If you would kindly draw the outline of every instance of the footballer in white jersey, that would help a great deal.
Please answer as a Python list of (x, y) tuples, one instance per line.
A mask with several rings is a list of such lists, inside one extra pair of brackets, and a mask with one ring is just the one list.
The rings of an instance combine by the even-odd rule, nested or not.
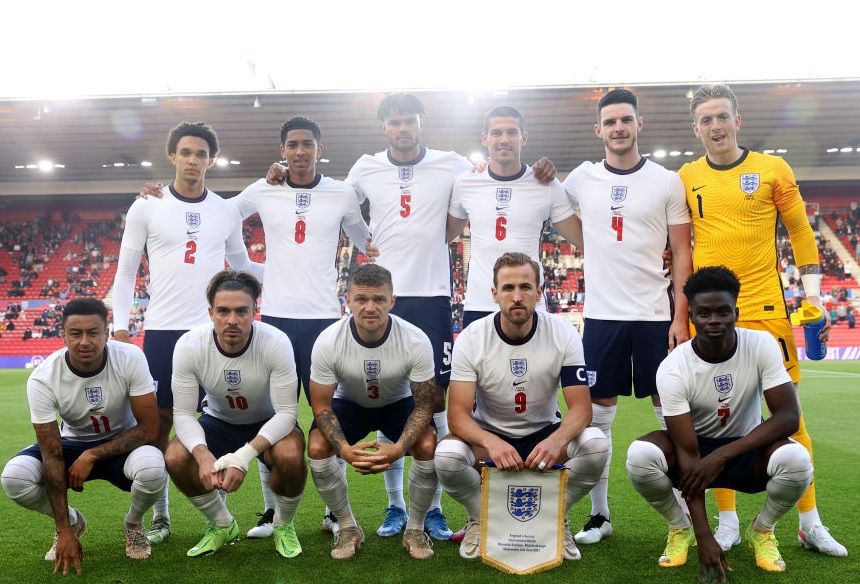
[(263, 178), (248, 187), (230, 201), (236, 205), (243, 219), (258, 212), (263, 225), (266, 237), (266, 268), (263, 282), (262, 315), (272, 317), (298, 319), (335, 319), (341, 316), (341, 306), (337, 296), (337, 274), (336, 263), (341, 227), (348, 233), (360, 250), (365, 248), (369, 232), (361, 214), (353, 189), (345, 183), (317, 174), (309, 184), (299, 186), (288, 179), (284, 185), (270, 185)]
[(205, 299), (205, 288), (210, 278), (224, 267), (225, 258), (238, 269), (247, 268), (250, 262), (242, 237), (242, 222), (236, 207), (213, 192), (205, 189), (201, 198), (193, 199), (182, 196), (172, 185), (163, 186), (161, 198), (152, 197), (136, 200), (128, 211), (122, 241), (114, 293), (114, 312), (115, 330), (125, 330), (133, 298), (133, 289), (141, 254), (145, 252), (149, 269), (148, 291), (151, 296), (146, 313), (146, 330), (187, 330), (209, 321)]
[(497, 313), (477, 320), (460, 334), (454, 347), (452, 367), (452, 381), (474, 382), (477, 386), (473, 417), (482, 428), (512, 438), (520, 438), (548, 425), (560, 422), (561, 416), (557, 400), (560, 377), (563, 368), (570, 368), (578, 384), (586, 385), (585, 362), (581, 340), (575, 328), (565, 319), (543, 312), (535, 312), (530, 333), (523, 339), (509, 339), (501, 328), (501, 314)]
[(60, 428), (61, 437), (85, 442), (110, 440), (137, 424), (130, 406), (129, 397), (149, 394), (155, 391), (143, 352), (137, 346), (108, 340), (105, 349), (105, 359), (98, 371), (85, 373), (75, 369), (70, 360), (68, 349), (64, 347), (51, 354), (31, 375), (26, 384), (32, 424), (44, 424), (56, 421), (58, 414), (62, 422)]
[(697, 351), (697, 337), (682, 344), (665, 359), (658, 369), (657, 383), (665, 417), (690, 413), (696, 435), (711, 438), (743, 437), (762, 422), (761, 404), (764, 391), (791, 381), (783, 365), (781, 350), (770, 333), (735, 327), (736, 343), (733, 353), (724, 361), (712, 362)]
[[(668, 543), (658, 563), (666, 568), (686, 564), (689, 546), (696, 542), (700, 565), (700, 576), (722, 582), (730, 568), (724, 553), (734, 545), (731, 541), (726, 550), (711, 533), (705, 503), (705, 489), (726, 488), (749, 493), (767, 492), (762, 509), (744, 533), (755, 553), (757, 566), (768, 571), (785, 571), (786, 565), (779, 553), (773, 534), (777, 521), (797, 504), (812, 480), (812, 460), (805, 447), (790, 438), (800, 424), (800, 409), (795, 387), (785, 369), (780, 348), (770, 333), (736, 328), (738, 317), (737, 299), (742, 285), (734, 273), (723, 265), (700, 268), (687, 279), (683, 291), (689, 303), (691, 319), (697, 336), (675, 349), (660, 366), (657, 377), (667, 430), (657, 430), (635, 440), (628, 449), (626, 467), (633, 486), (668, 523)], [(673, 485), (680, 491), (690, 510), (683, 509), (673, 493)], [(766, 421), (762, 419), (762, 398), (771, 414)]]
[[(249, 273), (223, 269), (212, 278), (207, 289), (211, 323), (193, 329), (181, 337), (174, 352), (175, 436), (165, 454), (166, 463), (175, 484), (207, 519), (210, 525), (200, 542), (186, 553), (190, 558), (212, 554), (239, 535), (239, 527), (218, 492), (234, 492), (242, 486), (252, 460), (263, 464), (270, 474), (270, 485), (277, 509), (272, 525), (272, 535), (278, 555), (291, 559), (302, 552), (292, 523), (307, 479), (304, 458), (305, 437), (297, 425), (297, 377), (291, 344), (286, 335), (274, 327), (255, 321), (257, 299), (261, 292), (261, 284)], [(207, 403), (199, 420), (196, 415), (196, 392), (199, 383), (206, 391)]]
[[(308, 439), (308, 456), (312, 477), (321, 497), (337, 520), (339, 527), (331, 554), (336, 559), (352, 558), (364, 540), (364, 532), (358, 524), (349, 503), (347, 480), (337, 461), (338, 456), (362, 475), (384, 472), (409, 453), (413, 460), (409, 475), (409, 513), (403, 532), (403, 545), (414, 559), (428, 559), (434, 554), (424, 527), (424, 519), (431, 506), (437, 486), (433, 460), (436, 436), (432, 421), (435, 388), (432, 349), (429, 339), (420, 329), (390, 314), (394, 299), (391, 272), (375, 264), (364, 264), (352, 271), (346, 298), (353, 316), (332, 325), (319, 336), (314, 346), (311, 379), (311, 403), (315, 418)], [(383, 431), (389, 442), (363, 440), (371, 431)]]
[[(585, 255), (584, 271), (586, 288), (584, 314), (586, 318), (609, 320), (666, 321), (672, 320), (669, 273), (661, 256), (666, 246), (670, 226), (691, 223), (683, 185), (677, 174), (643, 157), (634, 168), (623, 170), (615, 169), (605, 160), (597, 163), (585, 162), (570, 173), (563, 183), (575, 211), (582, 221)], [(618, 279), (623, 273), (623, 283)]]
[(44, 558), (54, 563), (54, 572), (68, 573), (72, 568), (80, 575), (83, 551), (79, 538), (86, 529), (87, 523), (81, 512), (68, 506), (67, 489), (83, 492), (86, 481), (104, 480), (131, 494), (131, 505), (123, 520), (127, 558), (144, 559), (151, 557), (151, 548), (143, 528), (143, 516), (159, 497), (168, 481), (162, 452), (150, 444), (159, 436), (159, 420), (153, 384), (142, 350), (133, 345), (109, 340), (108, 309), (102, 301), (92, 298), (77, 298), (68, 302), (63, 310), (63, 337), (66, 347), (53, 353), (31, 374), (27, 384), (27, 395), (37, 442), (21, 451), (6, 464), (2, 473), (2, 486), (7, 495), (20, 506), (52, 518), (56, 528), (54, 543)]
[(228, 423), (241, 425), (265, 422), (258, 433), (273, 444), (288, 434), (296, 424), (298, 380), (289, 339), (283, 332), (262, 322), (253, 322), (248, 345), (238, 354), (228, 354), (213, 341), (214, 326), (211, 322), (195, 328), (183, 335), (177, 343), (175, 352), (172, 383), (174, 394), (174, 421), (177, 435), (190, 452), (198, 444), (205, 443), (196, 415), (198, 385), (204, 387), (206, 395), (203, 413)]
[[(509, 251), (519, 251), (538, 261), (541, 232), (546, 222), (560, 222), (572, 216), (573, 210), (560, 183), (556, 179), (548, 184), (539, 184), (531, 167), (521, 164), (519, 171), (511, 176), (499, 176), (489, 167), (482, 173), (463, 174), (456, 180), (448, 214), (456, 219), (469, 221), (471, 236), (471, 255), (468, 266), (467, 282), (464, 311), (491, 312), (498, 310), (492, 296), (492, 270), (496, 258)], [(545, 306), (542, 297), (539, 306)]]
[(473, 168), (469, 160), (454, 152), (444, 152), (420, 146), (420, 154), (414, 159), (405, 163), (395, 160), (389, 150), (372, 155), (363, 155), (351, 169), (346, 181), (354, 187), (361, 202), (368, 201), (370, 210), (370, 229), (380, 253), (377, 263), (391, 271), (396, 295), (402, 297), (450, 296), (450, 268), (449, 253), (445, 238), (446, 219), (455, 178)]
[[(490, 461), (501, 470), (543, 472), (561, 463), (569, 470), (565, 496), (565, 521), (570, 507), (590, 490), (598, 480), (608, 454), (608, 441), (599, 429), (590, 427), (591, 413), (582, 345), (574, 325), (557, 316), (535, 311), (542, 289), (539, 279), (541, 268), (539, 263), (522, 252), (508, 252), (498, 257), (493, 266), (493, 296), (499, 306), (499, 312), (476, 320), (462, 332), (455, 343), (449, 401), (450, 436), (437, 445), (435, 456), (437, 474), (444, 489), (465, 508), (468, 518), (460, 550), (461, 556), (469, 560), (480, 555), (481, 477), (475, 467), (477, 461)], [(576, 560), (581, 556), (565, 526), (562, 553), (565, 559)], [(558, 407), (559, 385), (569, 410), (562, 416)]]
[(353, 317), (341, 320), (328, 328), (318, 337), (313, 349), (311, 379), (324, 385), (337, 384), (333, 398), (349, 400), (367, 408), (382, 407), (411, 396), (410, 382), (419, 383), (433, 377), (432, 348), (426, 335), (416, 327), (393, 315), (389, 315), (389, 326), (381, 340), (370, 344), (360, 340)]
[[(644, 124), (638, 113), (638, 98), (627, 89), (615, 89), (604, 94), (598, 102), (594, 134), (603, 141), (605, 159), (597, 163), (585, 162), (570, 173), (563, 183), (582, 227), (584, 245), (585, 307), (584, 345), (593, 407), (593, 424), (610, 436), (617, 409), (618, 396), (635, 394), (636, 398), (651, 398), (658, 419), (662, 419), (655, 381), (657, 366), (675, 345), (689, 338), (685, 300), (680, 289), (692, 269), (690, 246), (690, 219), (679, 175), (639, 155), (638, 134)], [(575, 536), (577, 543), (592, 544), (612, 535), (608, 495), (610, 466), (608, 462), (604, 474), (591, 495), (592, 507), (588, 521)], [(662, 255), (668, 243), (673, 251), (672, 281)]]

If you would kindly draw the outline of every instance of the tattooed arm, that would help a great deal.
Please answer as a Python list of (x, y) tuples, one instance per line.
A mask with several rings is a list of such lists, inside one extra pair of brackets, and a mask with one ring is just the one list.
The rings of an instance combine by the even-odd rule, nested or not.
[(155, 392), (142, 395), (129, 397), (132, 412), (137, 422), (135, 426), (127, 430), (112, 440), (83, 452), (79, 458), (68, 468), (68, 486), (77, 491), (82, 491), (86, 480), (96, 462), (112, 458), (129, 452), (141, 446), (157, 440), (159, 426)]
[(393, 462), (408, 453), (412, 453), (412, 448), (427, 429), (433, 416), (436, 387), (434, 378), (421, 382), (410, 382), (410, 386), (413, 396), (414, 408), (407, 419), (397, 443), (393, 444), (378, 444), (379, 451), (385, 455), (389, 463)]
[(80, 563), (83, 559), (82, 547), (72, 528), (68, 512), (67, 487), (67, 478), (58, 423), (51, 422), (42, 424), (34, 424), (36, 435), (42, 458), (43, 468), (43, 475), (48, 499), (52, 509), (56, 527), (57, 540), (55, 574), (62, 567), (64, 575), (74, 565), (76, 572), (81, 573)]

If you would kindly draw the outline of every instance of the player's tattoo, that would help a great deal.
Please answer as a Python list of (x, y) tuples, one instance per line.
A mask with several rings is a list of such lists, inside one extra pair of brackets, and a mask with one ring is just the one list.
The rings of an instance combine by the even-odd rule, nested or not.
[(342, 430), (336, 415), (329, 409), (324, 409), (314, 413), (314, 418), (317, 426), (334, 451), (336, 455), (340, 455), (341, 449), (349, 445)]
[(820, 269), (818, 264), (805, 264), (807, 265), (802, 265), (798, 267), (798, 271), (800, 275), (815, 274), (820, 274)]
[(57, 530), (71, 527), (68, 510), (67, 490), (68, 486), (66, 469), (62, 451), (62, 443), (58, 424), (55, 422), (44, 424), (34, 424), (36, 435), (42, 458), (44, 480), (48, 499), (52, 509)]
[(434, 412), (434, 402), (436, 390), (436, 385), (433, 378), (424, 382), (410, 382), (414, 403), (414, 408), (405, 424), (399, 440), (405, 452), (410, 452), (413, 446), (421, 434), (429, 424)]
[(106, 460), (130, 452), (135, 449), (146, 444), (146, 428), (143, 424), (139, 424), (124, 432), (112, 440), (97, 447), (87, 450), (96, 460)]

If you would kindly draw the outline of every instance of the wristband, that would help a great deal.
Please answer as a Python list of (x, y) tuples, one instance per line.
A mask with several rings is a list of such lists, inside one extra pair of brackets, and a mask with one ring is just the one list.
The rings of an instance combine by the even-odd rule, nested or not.
[(811, 274), (804, 274), (800, 276), (803, 287), (807, 298), (811, 296), (820, 298), (820, 275), (816, 272)]

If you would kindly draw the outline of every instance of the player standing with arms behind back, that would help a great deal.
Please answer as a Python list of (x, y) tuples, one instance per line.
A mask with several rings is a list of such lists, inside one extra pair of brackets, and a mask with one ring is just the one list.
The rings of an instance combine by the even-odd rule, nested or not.
[[(738, 301), (739, 327), (768, 331), (777, 341), (782, 351), (785, 367), (796, 386), (801, 381), (801, 376), (793, 332), (788, 319), (774, 236), (779, 217), (787, 227), (808, 302), (821, 307), (818, 249), (793, 172), (782, 158), (751, 151), (738, 145), (737, 135), (742, 125), (735, 93), (726, 85), (706, 85), (697, 89), (691, 101), (692, 129), (705, 147), (706, 155), (694, 162), (685, 164), (679, 172), (686, 189), (688, 204), (691, 210), (694, 242), (693, 261), (695, 270), (705, 266), (724, 265), (736, 273), (742, 285)], [(803, 546), (829, 556), (847, 556), (847, 549), (833, 538), (822, 523), (817, 510), (814, 481), (798, 503), (800, 519), (798, 538)], [(715, 535), (722, 548), (727, 551), (740, 542), (739, 520), (735, 508), (734, 492), (717, 490), (715, 494), (720, 512), (720, 524)], [(801, 413), (799, 429), (792, 437), (806, 447), (812, 456), (812, 444)], [(830, 328), (830, 314), (822, 308), (827, 320), (819, 338), (826, 341)]]

